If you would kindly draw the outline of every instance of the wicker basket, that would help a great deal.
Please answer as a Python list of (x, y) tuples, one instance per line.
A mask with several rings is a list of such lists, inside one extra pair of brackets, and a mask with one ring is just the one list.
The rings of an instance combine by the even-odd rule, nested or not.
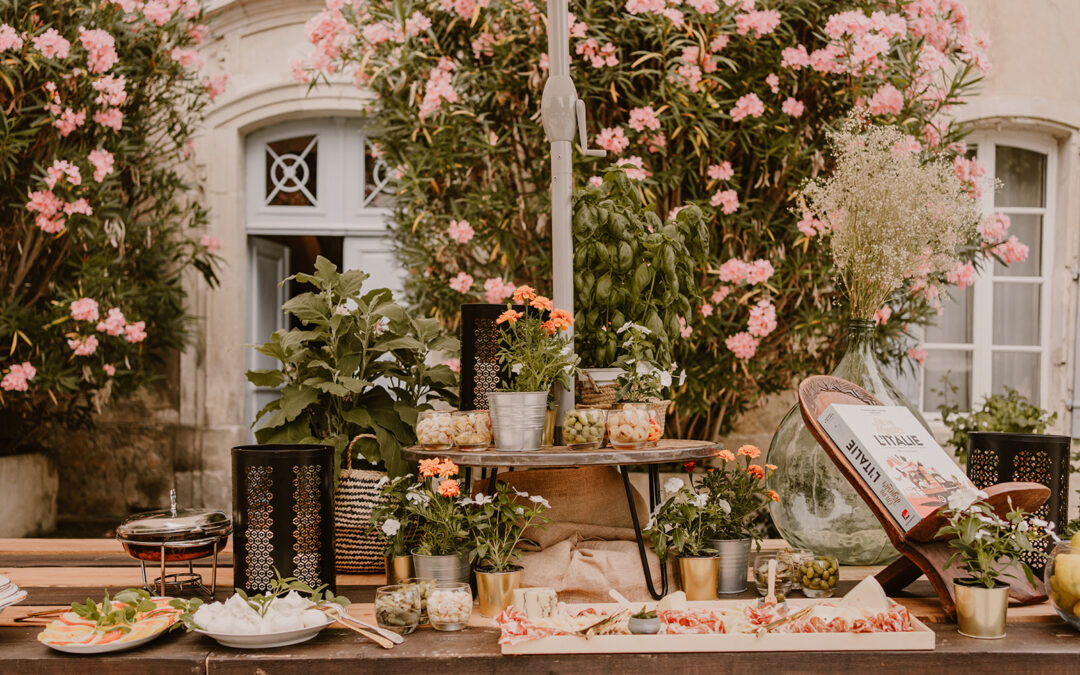
[(361, 438), (377, 438), (370, 434), (361, 434), (352, 440), (346, 452), (346, 467), (341, 470), (334, 502), (336, 531), (335, 536), (336, 569), (339, 573), (378, 574), (385, 572), (385, 537), (369, 522), (373, 511), (379, 505), (380, 499), (379, 481), (387, 475), (384, 471), (352, 469), (352, 454), (355, 443)]
[(616, 401), (618, 388), (615, 383), (599, 385), (588, 372), (581, 372), (576, 381), (576, 401), (579, 406), (610, 409)]

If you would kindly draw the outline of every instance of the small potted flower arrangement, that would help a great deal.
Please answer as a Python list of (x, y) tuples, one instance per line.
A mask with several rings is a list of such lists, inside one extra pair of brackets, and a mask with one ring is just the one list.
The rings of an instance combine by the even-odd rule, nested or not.
[(384, 555), (386, 562), (386, 585), (398, 584), (403, 580), (415, 576), (409, 546), (418, 537), (418, 524), (417, 519), (408, 507), (409, 488), (415, 485), (415, 475), (410, 473), (393, 479), (385, 476), (376, 483), (380, 496), (379, 505), (371, 513), (371, 525), (386, 538)]
[(472, 545), (465, 512), (460, 502), (461, 484), (455, 477), (460, 469), (449, 459), (432, 458), (419, 461), (420, 480), (408, 486), (405, 492), (405, 512), (416, 520), (419, 536), (418, 544), (411, 552), (416, 577), (450, 583), (467, 583), (469, 579), (469, 563)]
[(664, 485), (664, 493), (670, 496), (655, 509), (645, 530), (662, 565), (672, 551), (676, 552), (681, 583), (688, 600), (716, 600), (720, 560), (710, 541), (713, 524), (721, 518), (728, 506), (722, 502), (711, 498), (709, 493), (691, 477), (688, 484), (678, 477), (669, 478)]
[(771, 502), (780, 500), (778, 494), (766, 488), (766, 480), (777, 467), (771, 464), (759, 465), (751, 462), (761, 456), (761, 450), (752, 445), (744, 445), (734, 453), (725, 449), (718, 456), (722, 463), (704, 473), (701, 481), (711, 498), (720, 508), (716, 511), (718, 518), (710, 524), (709, 543), (720, 555), (719, 593), (739, 593), (746, 589), (749, 550), (755, 537), (755, 517)]
[(520, 588), (523, 569), (520, 565), (520, 545), (529, 541), (524, 536), (528, 528), (545, 524), (550, 520), (542, 514), (551, 507), (548, 501), (540, 495), (533, 495), (513, 489), (504, 483), (498, 483), (494, 495), (480, 493), (461, 502), (466, 508), (467, 528), (474, 542), (472, 551), (475, 567), (480, 613), (493, 618), (511, 604), (514, 589)]
[[(512, 301), (496, 321), (502, 328), (497, 357), (500, 365), (510, 371), (513, 380), (497, 391), (487, 393), (496, 449), (518, 451), (538, 450), (542, 444), (550, 390), (555, 383), (569, 390), (578, 366), (578, 357), (574, 354), (572, 340), (565, 332), (573, 325), (573, 317), (568, 311), (554, 308), (550, 299), (539, 295), (530, 286), (521, 286), (514, 291)], [(515, 311), (514, 304), (528, 304), (525, 311)]]
[(1004, 637), (1010, 586), (1002, 577), (1017, 577), (1015, 568), (1020, 567), (1029, 583), (1035, 583), (1034, 573), (1020, 555), (1044, 553), (1036, 544), (1048, 538), (1057, 541), (1052, 524), (1027, 518), (1031, 515), (1020, 508), (1014, 508), (1010, 502), (1010, 509), (1003, 519), (984, 501), (978, 501), (965, 508), (954, 508), (944, 513), (949, 522), (937, 531), (937, 537), (953, 537), (948, 544), (957, 551), (946, 562), (946, 568), (959, 565), (969, 576), (953, 580), (959, 634), (974, 638), (995, 639)]
[[(609, 431), (613, 436), (619, 433), (622, 426), (639, 419), (645, 422), (645, 444), (654, 446), (662, 436), (670, 400), (664, 399), (663, 392), (672, 385), (672, 372), (675, 366), (664, 336), (654, 337), (651, 330), (644, 325), (628, 322), (615, 331), (622, 336), (621, 354), (615, 365), (622, 370), (617, 380), (617, 398), (623, 405), (609, 416)], [(635, 440), (620, 438), (613, 441), (627, 443)], [(633, 415), (635, 409), (646, 413)]]

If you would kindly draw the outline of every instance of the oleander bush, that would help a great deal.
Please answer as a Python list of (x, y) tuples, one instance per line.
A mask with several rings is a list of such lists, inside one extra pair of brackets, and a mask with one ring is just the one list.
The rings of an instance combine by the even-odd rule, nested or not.
[(47, 422), (84, 423), (109, 399), (130, 394), (160, 377), (162, 357), (184, 345), (191, 319), (184, 306), (183, 276), (192, 269), (213, 286), (216, 240), (196, 234), (206, 215), (184, 174), (192, 134), (207, 101), (224, 87), (224, 80), (199, 75), (200, 58), (194, 47), (208, 34), (198, 0), (139, 0), (38, 2), (1, 0), (0, 7), (0, 193), (4, 221), (0, 233), (0, 343), (4, 348), (0, 361), (0, 445), (9, 449), (33, 438), (27, 431)]
[[(694, 272), (702, 297), (681, 319), (675, 357), (688, 370), (672, 423), (678, 435), (716, 439), (761, 395), (781, 390), (806, 373), (827, 371), (838, 354), (848, 313), (836, 288), (823, 222), (801, 208), (794, 197), (806, 180), (829, 169), (825, 135), (856, 106), (873, 122), (896, 125), (905, 132), (899, 151), (952, 160), (957, 172), (975, 191), (982, 167), (964, 156), (964, 128), (953, 122), (949, 110), (962, 103), (987, 68), (987, 38), (974, 30), (959, 0), (570, 0), (572, 77), (589, 111), (589, 141), (609, 151), (606, 158), (575, 157), (577, 186), (596, 181), (614, 162), (633, 180), (642, 205), (652, 205), (662, 221), (676, 208), (696, 204), (707, 214), (709, 259)], [(538, 113), (547, 70), (546, 3), (529, 0), (331, 0), (306, 25), (314, 50), (307, 62), (294, 64), (297, 77), (311, 81), (347, 74), (377, 95), (367, 112), (397, 181), (394, 235), (407, 275), (408, 299), (454, 328), (461, 302), (502, 302), (520, 283), (550, 289), (549, 151)], [(881, 356), (895, 363), (907, 359), (911, 328), (935, 318), (949, 284), (969, 285), (979, 264), (991, 255), (1007, 261), (1024, 255), (1024, 246), (1008, 236), (1006, 219), (985, 222), (980, 241), (967, 242), (960, 265), (942, 274), (913, 270), (906, 284), (879, 312)], [(576, 331), (609, 330), (618, 326), (591, 326), (578, 314)]]

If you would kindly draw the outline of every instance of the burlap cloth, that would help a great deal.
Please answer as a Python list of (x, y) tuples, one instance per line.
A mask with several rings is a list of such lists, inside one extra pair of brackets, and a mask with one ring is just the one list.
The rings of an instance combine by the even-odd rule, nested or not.
[[(524, 586), (544, 586), (554, 588), (563, 602), (611, 601), (608, 590), (613, 587), (633, 602), (652, 600), (645, 583), (622, 479), (616, 467), (581, 467), (576, 468), (520, 471), (499, 474), (501, 480), (522, 491), (543, 496), (551, 503), (551, 509), (545, 513), (553, 521), (542, 528), (532, 528), (525, 534), (537, 544), (523, 546)], [(660, 563), (650, 548), (646, 549), (655, 589), (660, 587)], [(648, 508), (635, 489), (633, 496), (642, 526), (648, 521)], [(474, 492), (485, 489), (484, 482), (479, 481)], [(669, 579), (674, 580), (673, 570), (669, 569)]]

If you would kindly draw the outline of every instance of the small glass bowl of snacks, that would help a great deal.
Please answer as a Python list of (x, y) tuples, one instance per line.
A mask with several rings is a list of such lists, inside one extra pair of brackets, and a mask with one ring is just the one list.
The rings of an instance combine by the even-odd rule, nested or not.
[(453, 413), (454, 443), (460, 450), (482, 450), (490, 446), (493, 438), (491, 419), (488, 410), (478, 410), (474, 411), (460, 411)]
[(796, 576), (799, 580), (803, 594), (809, 598), (827, 598), (834, 595), (838, 583), (839, 571), (838, 561), (835, 557), (827, 555), (816, 555), (810, 558), (801, 560), (795, 568)]
[[(810, 550), (804, 549), (795, 549), (787, 548), (778, 553), (779, 558), (789, 563), (793, 570), (797, 572), (801, 563), (806, 560), (812, 560), (814, 556)], [(792, 589), (796, 590), (801, 589), (800, 576), (796, 573), (793, 577)]]
[(419, 625), (422, 611), (421, 606), (420, 590), (418, 584), (398, 584), (380, 587), (376, 591), (374, 605), (377, 624), (381, 627), (403, 635), (407, 635), (413, 632)]
[(432, 627), (440, 631), (456, 631), (464, 629), (467, 625), (473, 608), (473, 601), (471, 589), (467, 583), (447, 582), (436, 582), (435, 586), (428, 592), (427, 605), (428, 618)]
[(665, 428), (666, 418), (667, 411), (670, 405), (671, 401), (661, 401), (657, 402), (650, 402), (649, 405), (655, 413), (654, 419), (650, 421), (650, 426), (649, 433), (647, 438), (646, 447), (657, 447), (659, 441), (663, 436)]
[(421, 610), (420, 625), (424, 625), (428, 622), (427, 611), (427, 600), (431, 591), (437, 585), (437, 580), (433, 579), (407, 578), (400, 581), (399, 585), (416, 585), (420, 594), (420, 604)]
[(793, 572), (790, 561), (783, 558), (775, 552), (759, 553), (754, 556), (753, 571), (753, 576), (757, 592), (762, 598), (768, 594), (768, 588), (769, 564), (770, 560), (776, 560), (776, 567), (774, 591), (778, 602), (783, 603), (792, 590)]
[(619, 408), (609, 411), (607, 418), (607, 425), (609, 444), (614, 448), (620, 450), (630, 450), (644, 447), (652, 428), (657, 424), (655, 410), (647, 403), (624, 403)]
[(576, 408), (567, 412), (563, 420), (563, 442), (570, 447), (577, 450), (587, 450), (601, 448), (605, 437), (608, 411), (604, 409), (594, 408)]
[(454, 446), (454, 411), (444, 410), (426, 410), (419, 412), (416, 429), (418, 443), (427, 450), (448, 450)]

